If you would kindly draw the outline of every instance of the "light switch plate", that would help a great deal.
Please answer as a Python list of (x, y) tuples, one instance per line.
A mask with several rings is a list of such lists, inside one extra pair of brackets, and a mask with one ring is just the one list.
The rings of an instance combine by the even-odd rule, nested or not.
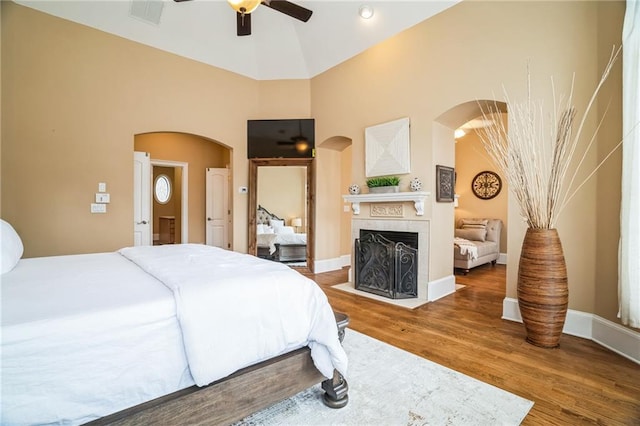
[(108, 193), (96, 193), (95, 196), (95, 202), (98, 203), (109, 203), (110, 201), (110, 194)]
[(105, 191), (106, 193), (106, 183), (104, 182), (100, 182), (98, 185), (98, 192), (104, 193)]

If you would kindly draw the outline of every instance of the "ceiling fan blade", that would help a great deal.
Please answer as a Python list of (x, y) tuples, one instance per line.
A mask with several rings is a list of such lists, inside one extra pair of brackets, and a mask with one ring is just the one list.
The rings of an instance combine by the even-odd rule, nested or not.
[(262, 4), (270, 8), (280, 12), (304, 22), (307, 22), (310, 18), (313, 12), (310, 10), (285, 0), (263, 0)]
[(248, 13), (242, 14), (236, 11), (237, 19), (237, 36), (246, 36), (251, 34), (251, 14), (246, 14)]
[(179, 2), (190, 1), (192, 0), (174, 0), (174, 2)]

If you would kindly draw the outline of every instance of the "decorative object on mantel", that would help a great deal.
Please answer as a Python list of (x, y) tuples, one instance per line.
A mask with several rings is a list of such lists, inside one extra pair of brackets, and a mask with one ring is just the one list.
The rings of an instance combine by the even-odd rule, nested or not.
[[(490, 157), (506, 178), (528, 226), (523, 243), (519, 266), (517, 283), (518, 303), (525, 328), (527, 342), (545, 348), (558, 347), (568, 309), (568, 280), (565, 261), (559, 235), (555, 227), (558, 217), (575, 195), (587, 181), (622, 143), (617, 144), (582, 182), (577, 184), (575, 180), (596, 136), (589, 137), (589, 142), (585, 147), (579, 144), (585, 121), (601, 88), (619, 55), (620, 49), (614, 48), (600, 80), (591, 97), (580, 120), (577, 131), (571, 131), (576, 115), (576, 109), (572, 104), (572, 89), (565, 101), (553, 106), (551, 128), (545, 125), (542, 104), (531, 99), (530, 74), (528, 73), (528, 96), (523, 102), (512, 102), (505, 92), (510, 114), (509, 133), (497, 103), (481, 105), (483, 117), (490, 124), (477, 132)], [(575, 170), (570, 174), (568, 169), (573, 160), (578, 161)], [(565, 99), (554, 94), (553, 99)]]
[(411, 191), (420, 191), (422, 188), (422, 183), (420, 179), (416, 177), (414, 177), (410, 182), (409, 186)]
[(348, 189), (350, 194), (352, 195), (356, 195), (360, 194), (361, 190), (359, 186), (360, 185), (355, 184), (351, 184)]
[(436, 202), (454, 202), (455, 173), (454, 168), (440, 165), (436, 165)]
[(367, 179), (366, 184), (369, 189), (369, 193), (388, 193), (399, 192), (399, 187), (400, 179), (396, 176), (383, 176), (381, 177), (376, 177)]

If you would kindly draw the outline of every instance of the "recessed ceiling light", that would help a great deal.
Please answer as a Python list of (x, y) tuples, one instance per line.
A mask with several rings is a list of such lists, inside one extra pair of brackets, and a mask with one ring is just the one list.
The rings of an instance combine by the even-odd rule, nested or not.
[(461, 128), (459, 128), (455, 130), (454, 134), (454, 138), (457, 139), (462, 137), (465, 136), (466, 132)]
[(368, 5), (361, 5), (359, 9), (359, 15), (364, 19), (370, 19), (374, 14), (374, 10), (372, 6)]

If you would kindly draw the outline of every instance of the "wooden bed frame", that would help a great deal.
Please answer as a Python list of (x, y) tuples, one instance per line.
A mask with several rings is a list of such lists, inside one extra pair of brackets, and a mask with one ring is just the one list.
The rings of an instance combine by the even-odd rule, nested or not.
[[(335, 369), (333, 379), (326, 379), (315, 367), (307, 346), (238, 371), (227, 377), (204, 387), (193, 386), (90, 422), (86, 425), (126, 425), (157, 424), (165, 426), (192, 424), (229, 424), (290, 397), (321, 382), (324, 391), (323, 402), (328, 406), (334, 408), (343, 408), (348, 402), (348, 386), (346, 381)], [(335, 313), (341, 342), (344, 335), (344, 329), (348, 324), (348, 318), (343, 314)]]

